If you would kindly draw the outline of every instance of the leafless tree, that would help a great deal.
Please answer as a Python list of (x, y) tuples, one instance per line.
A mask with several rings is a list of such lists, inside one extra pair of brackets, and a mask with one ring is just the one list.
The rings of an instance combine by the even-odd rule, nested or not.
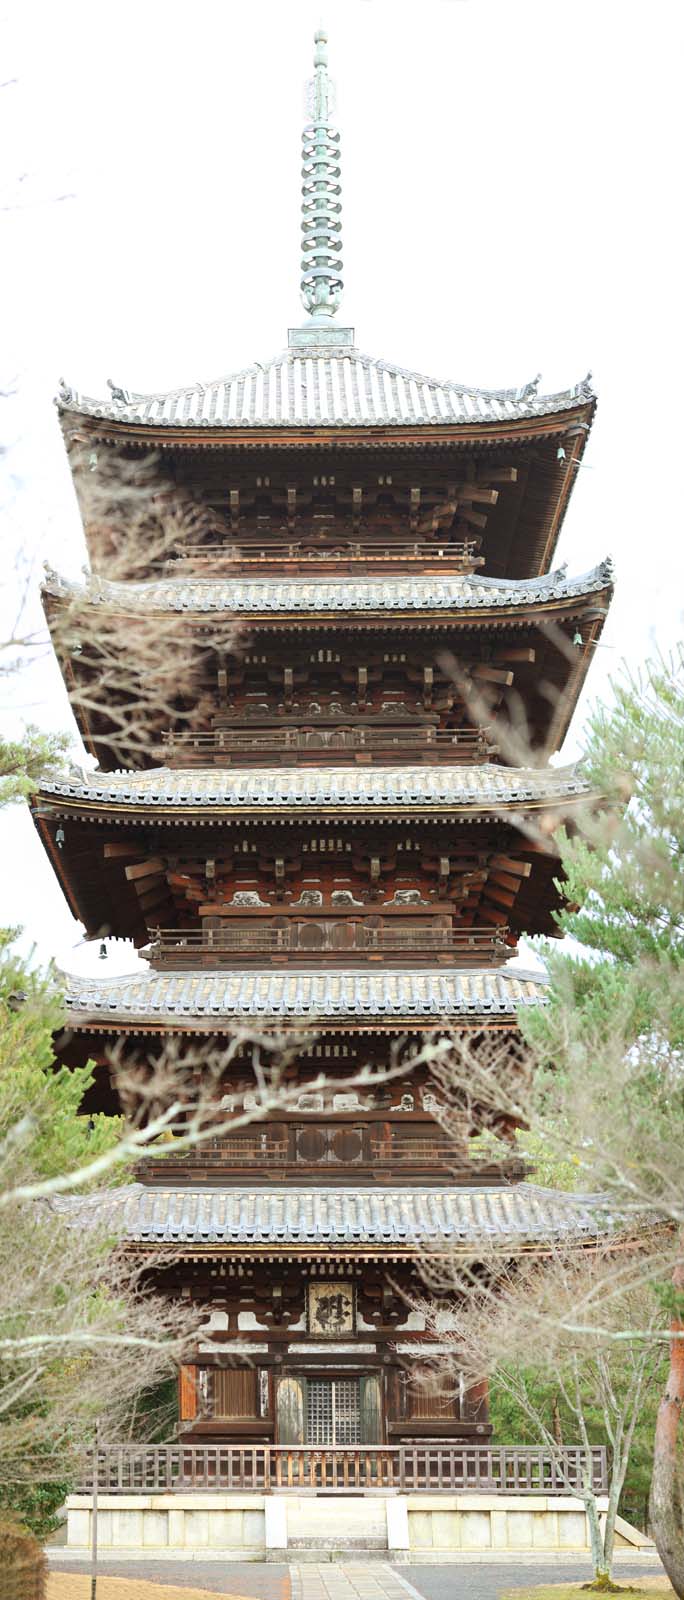
[[(449, 1394), (462, 1381), (494, 1380), (523, 1413), (532, 1432), (551, 1457), (561, 1484), (585, 1505), (596, 1589), (610, 1585), (618, 1508), (639, 1413), (649, 1390), (662, 1380), (664, 1356), (654, 1358), (654, 1338), (663, 1327), (663, 1315), (647, 1286), (656, 1273), (662, 1278), (669, 1265), (666, 1251), (653, 1252), (632, 1235), (617, 1239), (599, 1239), (590, 1245), (553, 1246), (531, 1253), (482, 1250), (476, 1264), (436, 1252), (426, 1258), (422, 1269), (431, 1294), (422, 1307), (439, 1352), (432, 1360), (429, 1378)], [(597, 1414), (608, 1446), (609, 1482), (605, 1512), (592, 1479), (591, 1437)], [(552, 1383), (572, 1424), (580, 1452), (565, 1445), (543, 1400), (544, 1383)]]

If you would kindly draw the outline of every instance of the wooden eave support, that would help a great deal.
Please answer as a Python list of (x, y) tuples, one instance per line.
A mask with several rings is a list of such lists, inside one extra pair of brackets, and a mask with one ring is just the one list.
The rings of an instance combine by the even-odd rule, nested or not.
[(159, 876), (164, 874), (166, 869), (166, 863), (160, 856), (132, 865), (124, 867), (126, 880), (133, 881), (151, 876)]
[(521, 877), (529, 877), (532, 870), (532, 864), (528, 862), (504, 854), (498, 853), (490, 857), (490, 866)]

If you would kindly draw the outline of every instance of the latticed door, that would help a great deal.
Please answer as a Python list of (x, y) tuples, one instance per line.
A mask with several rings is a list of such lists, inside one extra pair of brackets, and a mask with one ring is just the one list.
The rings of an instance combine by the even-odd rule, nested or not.
[(358, 1379), (309, 1379), (307, 1383), (306, 1443), (321, 1445), (354, 1445), (360, 1443), (361, 1433), (360, 1402), (360, 1385)]

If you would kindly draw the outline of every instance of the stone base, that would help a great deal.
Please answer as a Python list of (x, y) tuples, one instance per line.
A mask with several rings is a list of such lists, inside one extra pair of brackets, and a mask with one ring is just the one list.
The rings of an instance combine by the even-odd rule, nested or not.
[[(396, 1561), (511, 1560), (538, 1555), (572, 1556), (590, 1551), (587, 1518), (581, 1503), (572, 1496), (548, 1495), (418, 1493), (406, 1495), (341, 1496), (329, 1495), (210, 1493), (98, 1495), (98, 1549), (102, 1559), (140, 1554), (198, 1559), (267, 1560), (327, 1561), (332, 1556), (344, 1559), (391, 1559)], [(92, 1497), (72, 1494), (67, 1500), (67, 1554), (88, 1556), (92, 1537)], [(654, 1548), (644, 1535), (619, 1518), (615, 1546), (633, 1554)]]

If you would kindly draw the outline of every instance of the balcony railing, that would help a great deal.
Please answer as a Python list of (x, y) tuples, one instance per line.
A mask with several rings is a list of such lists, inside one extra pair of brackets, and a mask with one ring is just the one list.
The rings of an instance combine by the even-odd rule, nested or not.
[(170, 968), (242, 965), (268, 957), (292, 958), (299, 962), (326, 960), (347, 962), (356, 955), (380, 959), (386, 955), (406, 960), (435, 957), (437, 961), (460, 966), (498, 964), (513, 954), (505, 928), (456, 930), (449, 927), (386, 926), (378, 927), (341, 918), (337, 920), (294, 922), (281, 926), (266, 924), (249, 926), (225, 925), (218, 928), (174, 929), (154, 929), (144, 954), (156, 964)]
[[(606, 1448), (592, 1447), (589, 1457), (582, 1447), (567, 1447), (555, 1454), (540, 1448), (429, 1443), (397, 1446), (324, 1447), (257, 1445), (225, 1445), (103, 1446), (96, 1453), (97, 1485), (101, 1492), (120, 1494), (198, 1490), (275, 1492), (313, 1490), (341, 1493), (383, 1488), (404, 1491), (510, 1492), (516, 1494), (568, 1494), (589, 1475), (596, 1493), (607, 1491)], [(92, 1492), (95, 1462), (90, 1453), (78, 1491)]]
[(279, 540), (219, 546), (184, 546), (175, 558), (165, 563), (167, 573), (183, 575), (219, 576), (224, 573), (234, 576), (244, 573), (252, 575), (259, 571), (285, 573), (303, 568), (334, 571), (377, 572), (410, 566), (411, 570), (470, 572), (484, 564), (484, 557), (477, 555), (477, 542), (469, 540), (398, 540), (378, 538), (352, 539), (330, 537), (326, 543), (297, 539), (290, 541)]
[(336, 763), (376, 763), (474, 764), (490, 760), (498, 748), (485, 731), (472, 728), (442, 729), (431, 726), (386, 728), (358, 726), (354, 727), (283, 727), (250, 731), (223, 728), (198, 732), (168, 732), (163, 735), (162, 759), (169, 764), (186, 766), (272, 764), (320, 764), (321, 758), (329, 757)]
[[(269, 1140), (265, 1134), (241, 1139), (218, 1138), (202, 1143), (200, 1150), (203, 1163), (214, 1165), (253, 1165), (266, 1161), (270, 1167), (288, 1164), (315, 1164), (348, 1165), (362, 1162), (419, 1165), (456, 1161), (459, 1153), (454, 1141), (434, 1133), (429, 1136), (404, 1141), (375, 1135), (365, 1130), (348, 1129), (343, 1126), (336, 1130), (308, 1126), (295, 1129), (292, 1143), (286, 1140)], [(348, 1140), (346, 1145), (339, 1139), (340, 1134)], [(308, 1145), (300, 1135), (308, 1136)]]
[[(402, 1138), (379, 1134), (371, 1127), (342, 1123), (338, 1125), (301, 1124), (292, 1126), (287, 1137), (270, 1137), (268, 1131), (236, 1137), (218, 1136), (202, 1142), (198, 1149), (182, 1150), (175, 1157), (172, 1142), (164, 1146), (164, 1154), (156, 1160), (152, 1157), (141, 1166), (141, 1172), (148, 1173), (153, 1165), (157, 1176), (168, 1170), (169, 1163), (206, 1169), (243, 1167), (294, 1168), (332, 1166), (341, 1171), (347, 1167), (370, 1166), (374, 1168), (452, 1168), (468, 1160), (465, 1148), (435, 1129), (424, 1137)], [(469, 1163), (472, 1172), (478, 1172), (482, 1164)]]

